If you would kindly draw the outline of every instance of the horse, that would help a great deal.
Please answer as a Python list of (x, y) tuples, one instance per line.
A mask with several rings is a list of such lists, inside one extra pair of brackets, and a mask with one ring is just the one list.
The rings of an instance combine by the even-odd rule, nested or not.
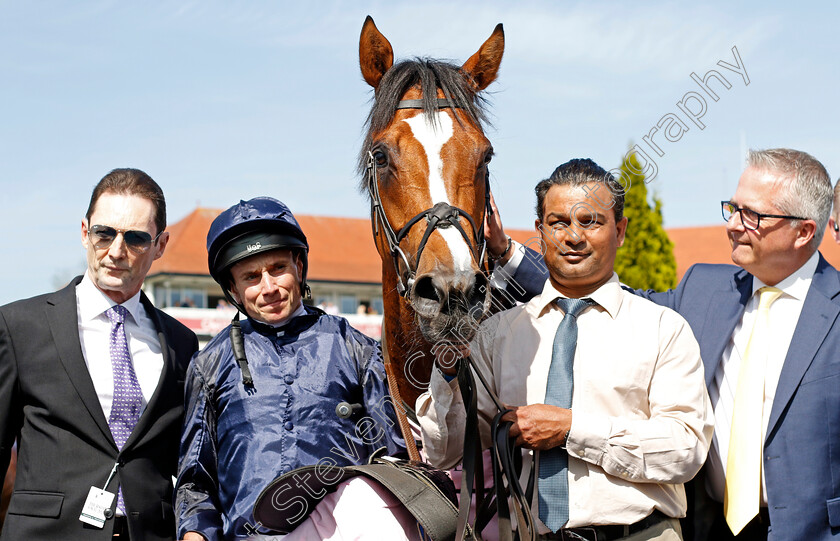
[(361, 187), (370, 199), (374, 241), (382, 262), (384, 316), (382, 337), (392, 395), (405, 409), (413, 411), (416, 399), (427, 387), (436, 356), (440, 362), (455, 361), (457, 345), (471, 340), (490, 305), (484, 226), (485, 213), (490, 210), (488, 166), (494, 151), (483, 129), (486, 121), (486, 101), (481, 92), (496, 79), (504, 50), (504, 31), (499, 23), (486, 41), (462, 66), (427, 58), (406, 59), (394, 64), (393, 48), (368, 15), (361, 31), (359, 50), (362, 77), (374, 90), (374, 101), (366, 122), (366, 134), (357, 165), (363, 177)]
[[(369, 195), (374, 242), (382, 261), (383, 311), (382, 347), (391, 393), (412, 462), (389, 462), (385, 469), (399, 467), (421, 480), (419, 487), (410, 487), (404, 478), (386, 484), (407, 508), (423, 507), (422, 512), (411, 511), (431, 537), (431, 527), (444, 538), (471, 536), (467, 522), (471, 491), (462, 491), (457, 527), (450, 522), (453, 517), (441, 487), (450, 482), (431, 478), (433, 470), (422, 471), (413, 436), (404, 416), (407, 410), (413, 410), (417, 398), (427, 387), (434, 363), (457, 359), (458, 345), (471, 340), (491, 304), (484, 234), (485, 214), (491, 209), (488, 166), (494, 151), (482, 128), (486, 121), (483, 90), (496, 79), (504, 48), (504, 34), (502, 24), (462, 66), (424, 57), (395, 63), (392, 47), (368, 15), (364, 23), (359, 41), (359, 58), (363, 78), (374, 90), (374, 103), (366, 121), (367, 128), (358, 166), (363, 178), (361, 188)], [(275, 520), (280, 529), (287, 532), (287, 517), (272, 502), (275, 495), (286, 489), (287, 478), (279, 477), (262, 493), (253, 514), (263, 525)], [(380, 472), (374, 478), (384, 483), (380, 464), (374, 463), (354, 469)], [(472, 486), (472, 477), (465, 474), (465, 486)], [(466, 372), (461, 364), (458, 384)]]

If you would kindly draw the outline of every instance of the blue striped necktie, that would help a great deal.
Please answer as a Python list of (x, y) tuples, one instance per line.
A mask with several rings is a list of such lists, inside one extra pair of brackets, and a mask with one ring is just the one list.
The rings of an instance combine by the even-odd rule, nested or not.
[[(573, 391), (573, 366), (578, 334), (577, 317), (585, 308), (595, 303), (590, 299), (573, 299), (560, 297), (555, 301), (565, 314), (556, 332), (552, 352), (552, 357), (546, 388), (545, 403), (567, 409), (571, 407)], [(538, 491), (540, 520), (555, 533), (569, 520), (568, 463), (567, 451), (559, 446), (540, 453), (539, 480)]]

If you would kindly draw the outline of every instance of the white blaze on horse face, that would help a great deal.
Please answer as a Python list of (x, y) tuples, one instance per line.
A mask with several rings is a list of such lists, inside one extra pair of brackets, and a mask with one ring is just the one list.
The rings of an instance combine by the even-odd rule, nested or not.
[[(453, 135), (453, 120), (446, 112), (437, 111), (434, 123), (423, 114), (404, 120), (410, 127), (415, 138), (423, 147), (427, 157), (429, 176), (428, 181), (432, 205), (442, 202), (451, 204), (442, 175), (443, 163), (441, 156), (442, 147)], [(471, 253), (468, 245), (462, 235), (457, 229), (451, 227), (437, 229), (447, 244), (451, 252), (455, 271), (469, 272), (471, 268)]]

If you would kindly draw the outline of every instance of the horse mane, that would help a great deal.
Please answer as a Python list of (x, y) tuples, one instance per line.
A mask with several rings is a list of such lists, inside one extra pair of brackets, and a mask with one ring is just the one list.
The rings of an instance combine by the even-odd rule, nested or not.
[(436, 121), (436, 116), (432, 114), (438, 109), (436, 103), (438, 89), (442, 90), (444, 95), (454, 107), (456, 120), (461, 123), (461, 114), (482, 130), (489, 124), (486, 111), (487, 100), (481, 94), (476, 92), (469, 76), (458, 66), (449, 62), (427, 58), (418, 58), (401, 61), (392, 66), (383, 76), (375, 92), (374, 103), (365, 123), (367, 129), (364, 142), (359, 155), (357, 169), (362, 178), (360, 187), (363, 191), (367, 183), (364, 177), (367, 160), (367, 156), (372, 144), (373, 136), (386, 128), (393, 119), (398, 103), (409, 89), (419, 85), (422, 93), (423, 110), (431, 120)]

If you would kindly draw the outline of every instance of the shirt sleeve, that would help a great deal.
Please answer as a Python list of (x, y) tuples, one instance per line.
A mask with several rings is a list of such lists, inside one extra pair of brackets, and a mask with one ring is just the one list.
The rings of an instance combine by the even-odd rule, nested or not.
[(178, 475), (175, 487), (175, 508), (177, 516), (177, 532), (181, 540), (187, 532), (193, 531), (198, 532), (211, 541), (222, 538), (223, 531), (222, 512), (218, 497), (216, 426), (216, 418), (205, 379), (197, 367), (197, 355), (190, 364), (187, 373), (185, 385), (185, 400), (186, 404), (185, 423), (182, 435)]
[(490, 282), (493, 287), (498, 288), (505, 288), (508, 282), (516, 273), (524, 257), (525, 248), (517, 241), (511, 240), (511, 256), (507, 262), (501, 265), (497, 265), (493, 271)]
[[(466, 410), (457, 379), (447, 382), (439, 368), (434, 366), (430, 380), (429, 389), (418, 397), (415, 408), (420, 426), (424, 452), (432, 466), (444, 469), (451, 469), (462, 460), (463, 455), (466, 420)], [(499, 321), (498, 317), (493, 317), (482, 323), (476, 336), (471, 343), (470, 355), (476, 369), (480, 370), (491, 387), (493, 392), (498, 395), (492, 369), (492, 354), (493, 340)], [(480, 382), (476, 377), (475, 386), (477, 391), (478, 421), (482, 449), (490, 448), (490, 425), (496, 413), (494, 403)]]
[(649, 385), (649, 415), (644, 419), (599, 414), (575, 409), (572, 418), (572, 425), (567, 442), (567, 449), (570, 455), (597, 465), (609, 474), (636, 482), (667, 483), (683, 483), (694, 477), (706, 459), (713, 431), (713, 414), (704, 379), (704, 374), (698, 345), (687, 323), (678, 315), (670, 311), (663, 311), (659, 324), (659, 354)]
[[(538, 246), (536, 251), (531, 245), (526, 246), (512, 240), (512, 247), (513, 255), (505, 264), (495, 268), (491, 277), (491, 284), (498, 290), (504, 291), (513, 301), (526, 302), (541, 292), (548, 277), (548, 273)], [(535, 244), (533, 241), (528, 244)]]

